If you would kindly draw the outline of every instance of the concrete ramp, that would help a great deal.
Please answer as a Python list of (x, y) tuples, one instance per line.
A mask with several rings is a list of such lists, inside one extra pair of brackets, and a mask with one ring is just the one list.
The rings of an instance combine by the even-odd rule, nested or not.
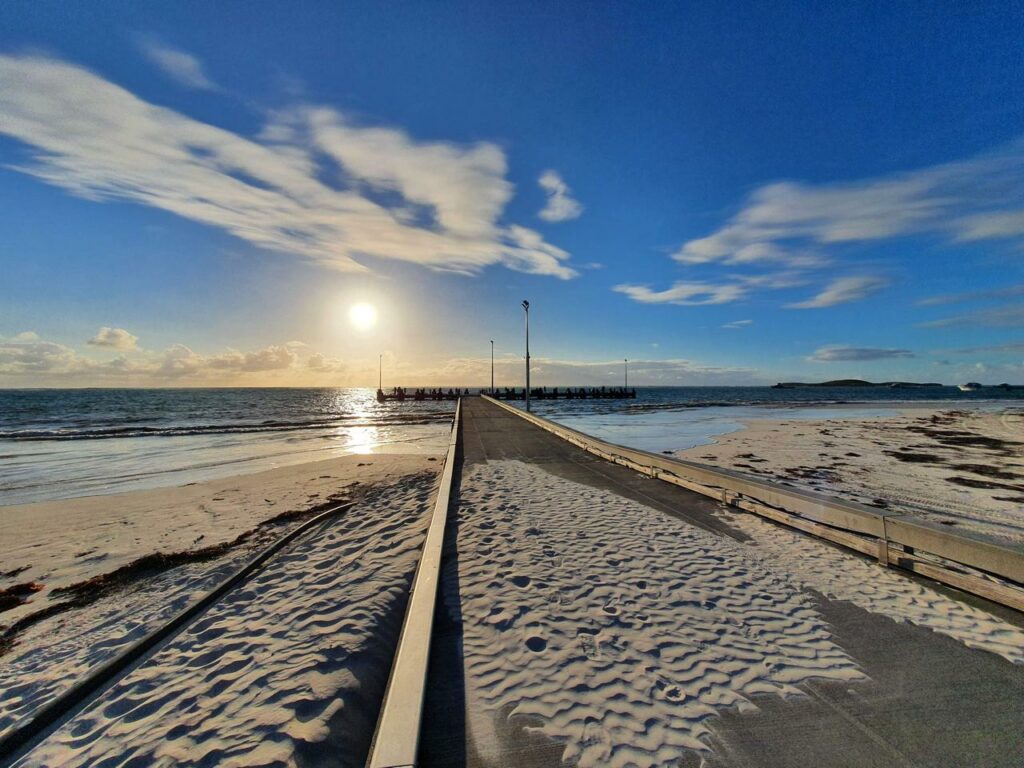
[(425, 766), (623, 766), (634, 765), (783, 766), (1024, 766), (1024, 634), (1022, 614), (923, 579), (885, 568), (875, 561), (601, 459), (480, 398), (463, 399), (459, 447), (445, 540), (418, 763)]

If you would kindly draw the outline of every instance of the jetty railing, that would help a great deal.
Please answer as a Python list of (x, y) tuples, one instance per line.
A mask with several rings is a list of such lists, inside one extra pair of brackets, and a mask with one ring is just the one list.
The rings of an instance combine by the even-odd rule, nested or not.
[(999, 544), (949, 531), (915, 516), (873, 508), (812, 491), (790, 488), (728, 470), (614, 444), (511, 406), (484, 395), (486, 400), (599, 457), (797, 529), (878, 559), (882, 565), (901, 568), (1024, 612), (1024, 548)]
[(434, 612), (440, 574), (441, 556), (456, 456), (461, 408), (461, 399), (457, 405), (443, 470), (430, 523), (412, 585), (398, 645), (367, 763), (367, 768), (410, 768), (416, 765), (428, 668)]

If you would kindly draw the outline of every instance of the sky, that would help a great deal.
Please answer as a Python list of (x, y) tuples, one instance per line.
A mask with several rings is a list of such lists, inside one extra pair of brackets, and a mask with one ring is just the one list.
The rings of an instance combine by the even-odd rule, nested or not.
[[(630, 385), (738, 385), (854, 377), (872, 380), (1024, 382), (1024, 3), (443, 3), (59, 2), (10, 0), (0, 5), (0, 386), (375, 386), (381, 366), (385, 385), (487, 385), (493, 339), (497, 385), (523, 385), (524, 299), (529, 301), (533, 384), (620, 384), (628, 358)], [(359, 303), (375, 307), (376, 324), (354, 324), (349, 311)]]

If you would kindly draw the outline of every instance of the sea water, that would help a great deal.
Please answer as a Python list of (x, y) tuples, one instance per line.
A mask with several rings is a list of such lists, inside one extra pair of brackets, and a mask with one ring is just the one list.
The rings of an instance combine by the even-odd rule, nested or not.
[[(444, 453), (454, 402), (377, 402), (372, 389), (238, 389), (146, 389), (0, 390), (0, 506), (21, 503), (177, 485), (355, 453)], [(918, 389), (859, 388), (639, 387), (636, 400), (536, 400), (532, 404), (534, 412), (611, 441), (652, 451), (677, 451), (709, 442), (716, 436), (741, 428), (741, 422), (753, 418), (795, 418), (887, 416), (902, 405), (936, 403), (943, 406), (999, 407), (1000, 403), (1024, 405), (1024, 391), (985, 389), (966, 394), (953, 387)]]

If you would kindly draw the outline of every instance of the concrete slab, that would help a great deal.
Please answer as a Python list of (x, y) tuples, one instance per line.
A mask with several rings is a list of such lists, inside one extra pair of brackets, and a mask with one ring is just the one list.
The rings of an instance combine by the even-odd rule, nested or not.
[[(758, 712), (723, 711), (714, 721), (713, 756), (704, 764), (714, 766), (1016, 766), (1024, 764), (1024, 667), (921, 627), (903, 623), (815, 593), (814, 601), (838, 643), (861, 667), (870, 679), (853, 683), (808, 682), (800, 686), (803, 696), (757, 698)], [(456, 474), (488, 460), (514, 459), (540, 467), (546, 473), (623, 496), (722, 537), (742, 542), (744, 535), (719, 517), (717, 504), (703, 496), (646, 477), (598, 459), (491, 404), (471, 398), (463, 402), (462, 449)], [(476, 744), (467, 734), (466, 685), (462, 651), (462, 627), (483, 618), (450, 611), (438, 604), (421, 745), (420, 766), (560, 766), (563, 745), (527, 730), (531, 720), (498, 712), (488, 744)], [(472, 523), (460, 515), (458, 478), (453, 492), (454, 504), (445, 543), (442, 589), (457, 597), (460, 559), (460, 526)], [(965, 601), (1021, 626), (1020, 615), (973, 598)], [(935, 593), (961, 599), (959, 592), (941, 587)], [(701, 765), (694, 752), (683, 764)]]

